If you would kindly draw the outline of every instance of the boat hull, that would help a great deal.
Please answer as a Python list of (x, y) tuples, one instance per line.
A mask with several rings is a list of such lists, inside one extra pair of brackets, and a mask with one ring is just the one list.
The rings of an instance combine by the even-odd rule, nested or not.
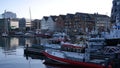
[(102, 68), (106, 67), (98, 64), (84, 62), (80, 61), (82, 62), (78, 61), (76, 61), (65, 58), (61, 58), (56, 56), (54, 56), (46, 52), (43, 52), (44, 55), (48, 58), (58, 62), (72, 65), (77, 66), (84, 68)]

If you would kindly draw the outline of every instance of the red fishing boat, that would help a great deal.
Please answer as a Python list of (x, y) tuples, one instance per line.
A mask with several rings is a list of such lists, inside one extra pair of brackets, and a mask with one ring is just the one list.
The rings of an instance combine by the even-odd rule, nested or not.
[(58, 62), (64, 64), (68, 64), (81, 67), (86, 68), (112, 68), (111, 65), (110, 66), (107, 62), (106, 64), (106, 60), (102, 60), (98, 59), (90, 60), (87, 54), (86, 53), (82, 53), (70, 52), (63, 51), (50, 49), (46, 49), (43, 53), (47, 58)]

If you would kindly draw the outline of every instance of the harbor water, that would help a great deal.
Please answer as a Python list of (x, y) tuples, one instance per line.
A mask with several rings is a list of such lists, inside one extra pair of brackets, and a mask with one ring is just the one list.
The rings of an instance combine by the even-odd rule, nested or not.
[(26, 44), (31, 45), (36, 44), (40, 44), (42, 42), (46, 43), (44, 42), (46, 42), (45, 39), (37, 38), (21, 38), (11, 37), (7, 38), (1, 37), (0, 42), (0, 68), (54, 68), (54, 66), (50, 66), (43, 64), (44, 59), (43, 58), (42, 60), (40, 55), (36, 55), (36, 56), (31, 54), (30, 56), (29, 54), (27, 58), (24, 54), (24, 48)]
[[(29, 46), (34, 45), (46, 44), (48, 39), (38, 37), (34, 38), (30, 38), (16, 37), (0, 37), (0, 68), (75, 68), (73, 67), (75, 66), (66, 65), (56, 64), (56, 62), (52, 63), (52, 65), (49, 61), (46, 65), (45, 63), (44, 65), (45, 57), (39, 54), (26, 54), (25, 55), (24, 50), (26, 46), (27, 43)], [(115, 63), (117, 64), (112, 67), (115, 68), (119, 68), (119, 66), (120, 68), (119, 63)], [(81, 68), (83, 67), (74, 67), (76, 68)]]
[(0, 68), (47, 68), (42, 62), (42, 60), (38, 59), (34, 59), (30, 58), (26, 59), (26, 57), (24, 55), (24, 50), (25, 44), (29, 44), (30, 45), (34, 44), (35, 40), (35, 38), (1, 38), (0, 41)]

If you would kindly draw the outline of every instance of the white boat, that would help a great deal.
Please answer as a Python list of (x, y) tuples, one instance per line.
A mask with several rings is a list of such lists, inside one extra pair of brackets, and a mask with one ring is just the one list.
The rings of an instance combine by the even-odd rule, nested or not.
[(110, 32), (105, 34), (105, 39), (106, 45), (111, 46), (117, 46), (117, 44), (120, 44), (120, 14), (117, 14), (116, 18), (116, 22), (113, 27), (110, 31)]
[(85, 48), (88, 46), (85, 44), (81, 44), (83, 43), (79, 44), (75, 44), (69, 43), (65, 42), (67, 43), (62, 42), (61, 45), (61, 50), (66, 51), (73, 52), (77, 52), (81, 53), (85, 52)]
[(105, 39), (104, 38), (96, 37), (94, 38), (90, 38), (88, 39), (88, 43), (90, 46), (90, 50), (91, 52), (95, 52), (102, 49), (106, 44), (105, 43)]
[(5, 33), (2, 33), (2, 37), (8, 37), (8, 35), (5, 31)]
[(25, 32), (24, 37), (34, 37), (35, 35), (31, 33), (26, 33)]
[[(97, 59), (91, 60), (89, 60), (89, 58), (86, 53), (83, 53), (69, 52), (56, 50), (46, 49), (43, 53), (46, 57), (54, 61), (56, 61), (63, 64), (68, 64), (81, 67), (86, 68), (106, 68), (106, 60), (102, 59), (104, 60)], [(108, 68), (111, 68), (111, 65), (107, 65)]]
[(56, 49), (61, 49), (61, 45), (57, 44), (45, 44), (43, 45), (45, 48)]
[(63, 41), (64, 42), (70, 40), (70, 38), (68, 37), (69, 36), (64, 33), (57, 33), (53, 34), (53, 35), (51, 39), (48, 39), (54, 43), (58, 43), (59, 44)]

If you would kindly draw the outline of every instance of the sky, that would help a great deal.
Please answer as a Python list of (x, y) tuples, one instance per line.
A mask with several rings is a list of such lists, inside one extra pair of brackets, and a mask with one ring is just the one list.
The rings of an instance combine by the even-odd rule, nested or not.
[(111, 12), (112, 4), (112, 0), (0, 0), (0, 14), (4, 13), (4, 10), (14, 12), (12, 13), (16, 13), (18, 18), (30, 18), (30, 14), (29, 9), (31, 10), (31, 18), (34, 19), (40, 19), (44, 16), (57, 15), (62, 15), (60, 14), (67, 15), (65, 14), (70, 13), (75, 14), (77, 12), (88, 13), (92, 13), (92, 14), (96, 13), (103, 14), (110, 16)]

